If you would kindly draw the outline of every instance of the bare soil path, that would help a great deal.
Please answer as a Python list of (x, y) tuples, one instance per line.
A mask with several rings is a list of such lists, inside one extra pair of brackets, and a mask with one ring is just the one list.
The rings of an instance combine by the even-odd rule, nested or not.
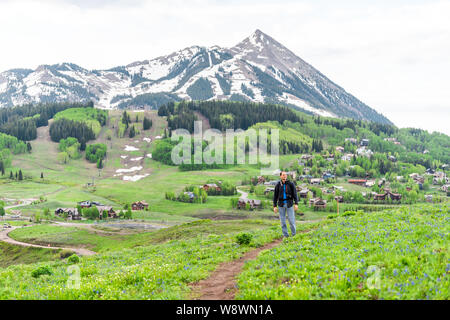
[[(247, 261), (256, 259), (261, 251), (271, 249), (279, 245), (283, 242), (283, 238), (272, 241), (259, 248), (249, 251), (238, 259), (220, 264), (216, 269), (209, 277), (191, 285), (192, 293), (191, 298), (195, 300), (234, 300), (236, 293), (237, 293), (236, 280), (237, 275), (241, 273), (243, 267)], [(300, 233), (307, 233), (315, 229), (308, 229), (300, 231)]]
[(26, 247), (33, 247), (51, 249), (59, 249), (68, 250), (72, 251), (78, 255), (83, 256), (87, 256), (96, 254), (96, 252), (87, 249), (81, 248), (73, 248), (57, 247), (45, 246), (33, 244), (17, 241), (11, 238), (10, 239), (9, 233), (14, 230), (23, 227), (13, 227), (5, 229), (0, 229), (0, 241), (6, 242), (11, 244), (18, 245)]
[(200, 281), (192, 285), (192, 298), (196, 300), (233, 300), (237, 291), (236, 286), (236, 276), (241, 272), (244, 265), (247, 261), (256, 259), (261, 251), (270, 249), (275, 247), (282, 243), (283, 239), (278, 239), (259, 248), (249, 251), (239, 258), (239, 259), (223, 263), (217, 267), (215, 271), (211, 274), (209, 278)]

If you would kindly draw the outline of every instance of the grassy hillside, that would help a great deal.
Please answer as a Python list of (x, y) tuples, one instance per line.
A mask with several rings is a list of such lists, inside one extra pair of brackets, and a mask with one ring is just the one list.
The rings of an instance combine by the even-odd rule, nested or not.
[(33, 263), (49, 261), (56, 261), (60, 259), (59, 250), (51, 250), (42, 248), (24, 247), (1, 242), (0, 243), (0, 268), (5, 268), (12, 265), (30, 264)]

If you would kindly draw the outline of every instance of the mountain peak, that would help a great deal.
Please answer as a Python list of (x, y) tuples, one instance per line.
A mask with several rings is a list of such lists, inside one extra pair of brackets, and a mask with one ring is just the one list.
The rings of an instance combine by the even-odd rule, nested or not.
[(97, 70), (91, 71), (70, 63), (40, 66), (35, 70), (19, 70), (0, 73), (0, 107), (44, 101), (62, 101), (93, 100), (96, 106), (104, 108), (149, 107), (156, 108), (161, 104), (182, 99), (202, 100), (217, 99), (221, 100), (226, 99), (244, 101), (281, 103), (314, 114), (333, 117), (346, 117), (371, 120), (383, 123), (390, 123), (385, 117), (379, 114), (335, 84), (321, 73), (272, 37), (257, 29), (233, 48), (191, 46), (167, 55), (144, 61), (137, 61), (127, 65), (106, 70)]

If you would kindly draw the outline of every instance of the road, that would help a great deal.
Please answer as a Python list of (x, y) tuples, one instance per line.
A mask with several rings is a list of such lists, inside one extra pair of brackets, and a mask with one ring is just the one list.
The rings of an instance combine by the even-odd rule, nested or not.
[(68, 250), (72, 251), (78, 255), (83, 256), (88, 256), (96, 254), (96, 252), (87, 249), (81, 248), (58, 247), (46, 246), (45, 246), (33, 244), (17, 241), (11, 238), (9, 235), (10, 232), (16, 229), (22, 228), (24, 227), (13, 227), (5, 229), (0, 229), (0, 241), (1, 241), (12, 244), (27, 247), (45, 248), (48, 249), (59, 249)]

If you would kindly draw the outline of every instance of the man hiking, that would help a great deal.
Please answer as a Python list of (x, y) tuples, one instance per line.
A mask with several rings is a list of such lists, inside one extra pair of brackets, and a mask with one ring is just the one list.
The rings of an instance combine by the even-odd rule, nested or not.
[(279, 212), (283, 236), (285, 237), (289, 237), (289, 235), (286, 223), (286, 212), (288, 218), (292, 236), (296, 235), (295, 213), (298, 209), (298, 198), (295, 184), (291, 181), (288, 181), (286, 172), (282, 171), (280, 174), (280, 180), (275, 187), (273, 200), (274, 212), (275, 213)]

